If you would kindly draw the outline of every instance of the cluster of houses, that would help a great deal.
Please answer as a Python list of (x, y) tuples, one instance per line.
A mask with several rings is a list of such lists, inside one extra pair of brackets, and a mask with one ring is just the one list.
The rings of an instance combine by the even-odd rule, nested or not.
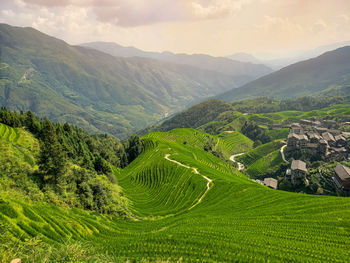
[[(337, 189), (338, 193), (344, 195), (350, 195), (350, 168), (342, 164), (338, 164), (334, 169), (334, 175), (332, 179)], [(302, 183), (308, 185), (308, 181), (306, 177), (307, 171), (306, 163), (300, 160), (293, 160), (291, 164), (291, 168), (287, 170), (285, 175), (286, 179), (290, 180), (293, 185), (298, 185)]]
[[(339, 161), (345, 159), (349, 159), (350, 153), (348, 148), (346, 148), (347, 139), (350, 138), (350, 133), (341, 131), (335, 128), (338, 124), (333, 120), (326, 120), (320, 119), (315, 121), (307, 120), (302, 120), (298, 123), (294, 123), (289, 126), (289, 131), (286, 151), (297, 151), (303, 149), (309, 149), (315, 151), (322, 156), (328, 161)], [(303, 183), (308, 185), (308, 181), (306, 177), (307, 171), (306, 163), (301, 160), (293, 160), (290, 167), (286, 172), (286, 179), (290, 180), (293, 185), (297, 185)], [(338, 164), (334, 170), (334, 175), (333, 180), (338, 191), (350, 194), (350, 168), (340, 164)], [(346, 125), (350, 123), (345, 123)]]
[(294, 123), (290, 126), (290, 130), (288, 135), (286, 151), (293, 151), (303, 149), (310, 149), (316, 151), (327, 160), (341, 160), (345, 158), (349, 158), (349, 152), (346, 147), (347, 138), (350, 137), (350, 132), (343, 132), (333, 128), (336, 126), (336, 122), (332, 120), (319, 120), (315, 121), (305, 120), (301, 120), (300, 123)]

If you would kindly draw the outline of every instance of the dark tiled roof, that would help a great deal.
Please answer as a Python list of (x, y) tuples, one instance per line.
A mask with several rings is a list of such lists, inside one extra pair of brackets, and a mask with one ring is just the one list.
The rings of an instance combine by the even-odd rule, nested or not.
[(265, 177), (264, 182), (265, 185), (274, 189), (277, 189), (278, 181), (276, 179), (272, 178), (266, 178)]
[(346, 166), (339, 164), (334, 168), (336, 169), (334, 169), (339, 178), (344, 181), (345, 180), (350, 180), (350, 168)]
[(334, 137), (331, 133), (327, 132), (323, 132), (325, 133), (322, 133), (322, 136), (324, 140), (329, 141), (335, 141)]
[(293, 160), (291, 165), (291, 169), (294, 170), (299, 170), (307, 172), (305, 171), (307, 171), (306, 167), (306, 163), (300, 160)]
[(342, 140), (346, 141), (346, 139), (341, 135), (337, 135), (334, 137), (336, 141)]

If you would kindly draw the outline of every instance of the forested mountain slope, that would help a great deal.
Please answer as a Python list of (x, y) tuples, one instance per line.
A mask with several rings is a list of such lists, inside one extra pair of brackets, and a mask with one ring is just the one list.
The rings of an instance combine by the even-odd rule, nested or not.
[(323, 54), (315, 58), (293, 64), (278, 71), (262, 77), (239, 88), (220, 94), (217, 98), (227, 101), (233, 101), (238, 99), (256, 97), (266, 96), (278, 98), (293, 98), (303, 96), (327, 93), (331, 95), (340, 94), (348, 95), (350, 91), (350, 46), (346, 46)]
[(167, 115), (183, 109), (186, 105), (230, 89), (235, 85), (232, 77), (212, 71), (204, 70), (185, 65), (178, 65), (145, 58), (119, 58), (91, 49), (80, 47), (71, 46), (60, 40), (46, 35), (34, 29), (13, 27), (5, 24), (0, 24), (0, 42), (1, 58), (0, 71), (0, 104), (10, 109), (21, 110), (30, 110), (42, 116), (47, 116), (54, 121), (68, 121), (96, 133), (106, 132), (121, 137), (156, 121)]
[(234, 77), (233, 78), (235, 85), (239, 86), (272, 72), (270, 68), (264, 65), (237, 61), (222, 57), (217, 57), (201, 54), (194, 54), (190, 55), (186, 54), (175, 54), (171, 52), (164, 52), (160, 53), (156, 52), (147, 52), (131, 47), (123, 47), (115, 43), (101, 42), (93, 42), (82, 44), (82, 46), (89, 47), (119, 57), (131, 57), (135, 56), (152, 58), (177, 64), (188, 65), (207, 70), (213, 71)]

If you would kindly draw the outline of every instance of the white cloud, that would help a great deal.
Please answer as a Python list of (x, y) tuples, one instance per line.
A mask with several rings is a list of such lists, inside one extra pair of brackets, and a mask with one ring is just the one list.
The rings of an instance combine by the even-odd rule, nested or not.
[(293, 22), (288, 18), (277, 17), (269, 16), (265, 15), (267, 16), (264, 16), (263, 22), (254, 26), (259, 30), (262, 30), (266, 32), (273, 32), (281, 34), (292, 34), (290, 33), (299, 34), (305, 31), (304, 30), (304, 29), (300, 24)]

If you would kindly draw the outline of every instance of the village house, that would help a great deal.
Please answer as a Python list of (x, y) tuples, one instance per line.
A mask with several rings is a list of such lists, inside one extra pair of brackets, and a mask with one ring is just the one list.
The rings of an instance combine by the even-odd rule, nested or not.
[(321, 138), (321, 137), (318, 133), (312, 132), (308, 132), (307, 134), (309, 138), (310, 143), (318, 143)]
[(308, 142), (308, 137), (305, 135), (299, 135), (299, 145), (301, 148), (305, 148), (307, 146)]
[(299, 146), (299, 135), (294, 133), (289, 133), (288, 135), (287, 144), (287, 148), (288, 150), (292, 150), (298, 148)]
[(272, 189), (277, 189), (278, 185), (278, 181), (276, 179), (272, 178), (264, 178), (263, 184)]
[(344, 136), (342, 135), (337, 135), (334, 137), (337, 145), (338, 146), (342, 147), (345, 146), (346, 142), (346, 140)]
[(337, 123), (335, 122), (337, 121), (331, 120), (322, 120), (322, 126), (323, 126), (329, 129), (335, 127)]
[(335, 146), (336, 142), (336, 141), (333, 135), (329, 132), (325, 132), (323, 133), (322, 134), (322, 138), (326, 141), (327, 141), (330, 146)]
[(300, 135), (298, 134), (303, 134), (303, 130), (300, 124), (298, 123), (293, 123), (292, 125), (291, 123), (290, 129), (290, 133), (294, 133)]
[[(305, 120), (300, 121), (303, 124), (295, 123), (291, 124), (290, 128), (290, 132), (287, 139), (287, 151), (293, 151), (303, 149), (308, 149), (316, 152), (328, 160), (341, 160), (345, 158), (348, 158), (349, 154), (347, 147), (346, 149), (347, 140), (350, 136), (350, 132), (341, 132), (340, 130), (330, 129), (316, 125), (311, 121)], [(328, 125), (329, 126), (333, 127), (333, 121), (327, 121)], [(317, 121), (317, 124), (322, 122)], [(309, 127), (311, 125), (313, 130)], [(305, 134), (304, 131), (308, 131)], [(309, 125), (307, 127), (304, 125)]]
[(339, 164), (334, 168), (335, 173), (333, 179), (338, 189), (343, 191), (348, 192), (350, 191), (350, 168), (346, 166)]
[(305, 181), (307, 171), (306, 164), (306, 163), (300, 160), (293, 160), (291, 166), (291, 180), (292, 184), (299, 184), (304, 181)]

